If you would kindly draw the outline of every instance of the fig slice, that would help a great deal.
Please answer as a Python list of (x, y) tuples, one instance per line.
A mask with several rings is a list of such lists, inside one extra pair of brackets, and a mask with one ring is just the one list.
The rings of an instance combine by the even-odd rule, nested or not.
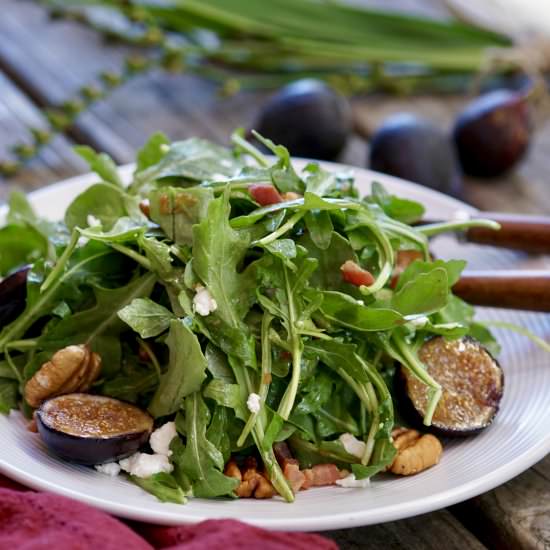
[[(442, 435), (451, 436), (464, 436), (479, 432), (488, 426), (496, 416), (503, 393), (504, 379), (502, 370), (497, 362), (478, 341), (470, 337), (454, 340), (447, 340), (442, 337), (434, 337), (424, 343), (420, 349), (418, 355), (430, 374), (442, 387), (443, 393), (432, 418), (432, 430)], [(406, 392), (414, 409), (420, 417), (424, 416), (428, 403), (428, 388), (406, 369), (401, 368), (406, 386)]]
[(26, 266), (6, 277), (0, 280), (0, 328), (10, 323), (14, 320), (21, 314), (25, 307), (26, 297), (26, 287), (27, 277), (30, 267)]
[(37, 428), (46, 446), (54, 453), (67, 460), (82, 464), (91, 465), (114, 461), (133, 454), (148, 441), (153, 428), (153, 419), (145, 412), (131, 404), (108, 397), (81, 393), (73, 393), (52, 398), (44, 402), (36, 412)]

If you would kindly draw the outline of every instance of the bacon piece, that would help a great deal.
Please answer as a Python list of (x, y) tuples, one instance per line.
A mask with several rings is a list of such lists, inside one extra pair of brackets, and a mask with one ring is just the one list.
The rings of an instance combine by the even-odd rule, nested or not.
[(270, 184), (254, 184), (248, 187), (250, 194), (255, 201), (262, 206), (265, 206), (278, 203), (283, 202), (283, 198), (282, 197), (274, 186)]
[(273, 450), (276, 458), (280, 466), (284, 468), (284, 467), (288, 460), (294, 461), (292, 455), (288, 446), (286, 442), (282, 441), (283, 442), (278, 442), (273, 445)]
[(369, 286), (375, 282), (375, 278), (369, 271), (362, 268), (356, 263), (348, 259), (340, 268), (343, 280), (355, 286), (363, 286), (361, 285)]
[(305, 480), (302, 486), (302, 490), (306, 490), (313, 486), (314, 482), (314, 474), (312, 469), (306, 469), (302, 470), (303, 474), (304, 474)]
[(335, 464), (319, 464), (312, 467), (313, 481), (313, 486), (321, 486), (334, 485), (337, 480), (341, 479), (340, 472), (338, 468)]
[(294, 493), (298, 492), (301, 488), (305, 480), (305, 475), (300, 469), (298, 464), (292, 460), (292, 461), (288, 460), (284, 467), (283, 472), (285, 477), (289, 483)]

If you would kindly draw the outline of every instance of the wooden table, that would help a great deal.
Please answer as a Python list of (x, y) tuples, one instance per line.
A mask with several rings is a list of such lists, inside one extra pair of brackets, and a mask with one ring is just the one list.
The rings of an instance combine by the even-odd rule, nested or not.
[[(212, 84), (188, 75), (153, 74), (138, 78), (82, 116), (66, 137), (61, 137), (10, 181), (0, 182), (0, 200), (5, 199), (10, 189), (17, 187), (28, 191), (85, 171), (85, 165), (70, 149), (76, 143), (86, 143), (108, 152), (119, 164), (133, 160), (135, 151), (153, 130), (162, 130), (174, 139), (197, 135), (225, 144), (232, 128), (250, 125), (265, 94), (245, 93), (221, 100)], [(100, 70), (119, 67), (126, 52), (123, 47), (105, 47), (96, 34), (71, 23), (49, 21), (44, 10), (32, 3), (19, 0), (2, 0), (0, 23), (0, 151), (26, 135), (25, 126), (44, 127), (44, 120), (37, 107), (55, 104), (69, 97), (80, 86), (91, 81)], [(497, 489), (454, 507), (415, 518), (381, 525), (328, 533), (345, 549), (407, 548), (412, 549), (476, 549), (485, 547), (499, 549), (550, 549), (550, 455), (520, 476)], [(528, 159), (515, 174), (492, 184), (466, 180), (466, 199), (481, 209), (550, 214), (550, 124), (546, 124), (533, 143)], [(355, 102), (357, 117), (374, 127), (390, 112), (406, 110), (424, 114), (448, 126), (453, 115), (464, 102), (464, 98), (433, 98), (393, 99), (372, 97)], [(357, 166), (365, 166), (368, 144), (354, 137), (341, 160)], [(434, 12), (442, 9), (437, 1), (388, 0), (385, 4), (417, 8)]]

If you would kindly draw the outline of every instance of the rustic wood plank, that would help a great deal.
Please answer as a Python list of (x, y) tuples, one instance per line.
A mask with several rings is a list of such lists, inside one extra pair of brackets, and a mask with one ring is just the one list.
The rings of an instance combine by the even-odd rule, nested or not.
[[(76, 141), (88, 143), (111, 154), (119, 163), (133, 160), (135, 149), (144, 143), (148, 134), (156, 130), (165, 131), (173, 140), (195, 135), (226, 143), (232, 129), (252, 122), (263, 93), (248, 93), (229, 98), (220, 98), (214, 85), (197, 77), (181, 74), (173, 75), (158, 72), (149, 75), (139, 76), (114, 93), (108, 100), (99, 102), (88, 112), (80, 116), (72, 134)], [(103, 47), (98, 34), (74, 24), (56, 21), (50, 24), (44, 9), (31, 3), (14, 0), (4, 0), (7, 6), (0, 21), (0, 63), (37, 104), (44, 106), (57, 104), (73, 95), (80, 86), (95, 80), (99, 72), (106, 69), (115, 70), (122, 65), (124, 57), (130, 50), (122, 46)], [(36, 47), (34, 36), (41, 36), (41, 48)]]
[[(38, 157), (24, 167), (15, 178), (5, 179), (0, 178), (0, 202), (4, 201), (11, 189), (18, 188), (28, 191), (76, 174), (84, 170), (85, 164), (72, 152), (70, 143), (64, 137), (57, 137)], [(0, 149), (3, 158), (10, 158), (6, 154), (8, 147), (16, 140), (28, 140), (27, 127), (45, 128), (45, 122), (35, 107), (4, 75), (0, 72)]]
[(440, 511), (409, 519), (371, 526), (321, 533), (337, 542), (342, 550), (396, 550), (405, 548), (409, 550), (439, 550), (443, 548), (447, 550), (481, 550), (486, 547), (470, 533), (447, 511)]
[(542, 550), (550, 548), (550, 515), (549, 511), (550, 495), (550, 455), (535, 466), (509, 482), (488, 493), (482, 495), (452, 508), (452, 512), (489, 548), (497, 550)]

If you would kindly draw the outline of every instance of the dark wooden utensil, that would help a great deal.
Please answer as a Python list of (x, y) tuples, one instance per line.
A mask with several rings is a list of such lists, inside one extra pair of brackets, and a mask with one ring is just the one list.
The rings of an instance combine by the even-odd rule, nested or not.
[(475, 217), (487, 218), (495, 221), (501, 225), (501, 229), (497, 231), (485, 228), (477, 227), (468, 229), (465, 233), (465, 239), (471, 242), (524, 251), (532, 253), (550, 253), (550, 217), (486, 212), (481, 212)]
[(469, 303), (475, 305), (524, 310), (550, 312), (550, 271), (505, 270), (499, 271), (480, 271), (464, 272), (459, 281), (453, 286), (453, 293)]

